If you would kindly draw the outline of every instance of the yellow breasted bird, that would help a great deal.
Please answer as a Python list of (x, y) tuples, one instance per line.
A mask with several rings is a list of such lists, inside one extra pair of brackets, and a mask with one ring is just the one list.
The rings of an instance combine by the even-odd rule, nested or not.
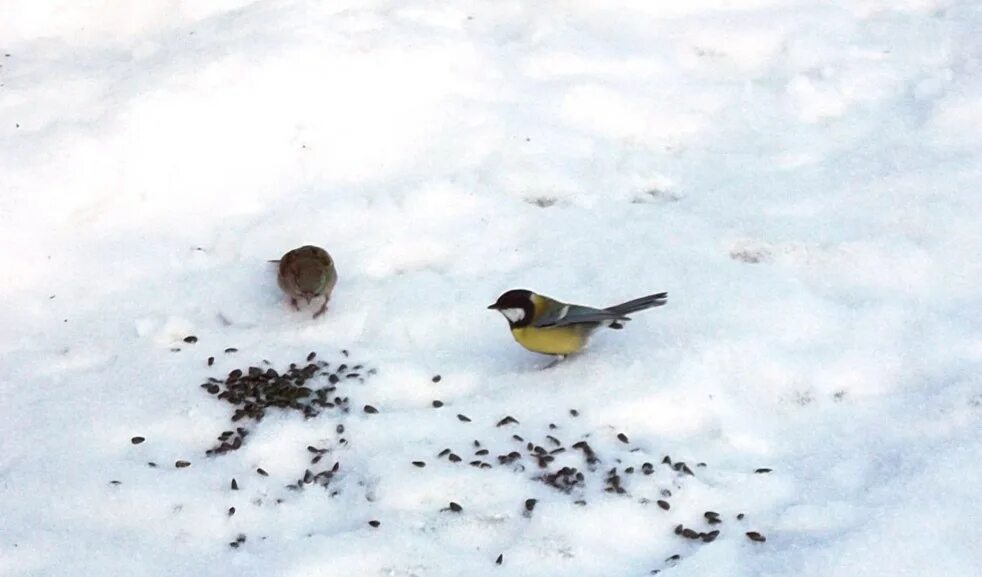
[(278, 262), (278, 285), (290, 297), (292, 306), (299, 311), (298, 299), (304, 299), (309, 306), (314, 299), (323, 298), (323, 302), (313, 316), (315, 319), (325, 312), (329, 300), (338, 278), (334, 262), (330, 255), (322, 248), (311, 245), (306, 245), (287, 252), (277, 261), (270, 262)]
[(602, 327), (623, 328), (623, 323), (629, 320), (628, 314), (663, 305), (667, 302), (667, 293), (659, 293), (632, 300), (603, 309), (565, 303), (524, 289), (514, 289), (504, 293), (488, 308), (499, 312), (508, 320), (512, 335), (517, 342), (530, 351), (550, 355), (557, 355), (561, 358), (584, 349), (593, 332)]

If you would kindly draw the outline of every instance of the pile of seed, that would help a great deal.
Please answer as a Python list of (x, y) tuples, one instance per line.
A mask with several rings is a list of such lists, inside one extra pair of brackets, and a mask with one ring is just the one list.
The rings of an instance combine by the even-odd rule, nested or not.
[[(568, 451), (563, 442), (553, 434), (546, 434), (542, 443), (534, 443), (517, 433), (511, 435), (511, 441), (520, 444), (518, 450), (505, 450), (492, 459), (488, 457), (493, 453), (478, 440), (472, 441), (474, 458), (467, 463), (477, 468), (507, 467), (515, 473), (526, 472), (526, 463), (534, 472), (530, 478), (566, 494), (576, 495), (575, 505), (587, 505), (584, 493), (593, 478), (601, 482), (604, 492), (631, 498), (629, 478), (652, 476), (656, 471), (656, 464), (639, 458), (634, 465), (623, 455), (602, 455), (586, 440), (592, 436), (588, 433), (568, 447), (581, 456), (584, 464), (571, 462), (567, 456), (562, 463), (556, 463), (557, 456)], [(707, 527), (704, 531), (677, 525), (673, 533), (684, 539), (703, 544), (713, 543), (721, 534), (721, 530), (714, 527), (723, 523), (720, 513), (706, 511), (703, 516)], [(675, 461), (667, 454), (659, 461), (671, 474), (675, 488), (682, 489), (686, 478), (696, 476), (694, 469), (707, 467), (706, 463), (700, 462), (691, 467), (685, 461)], [(467, 450), (458, 452), (448, 447), (436, 454), (437, 459), (445, 458), (452, 466), (465, 462)], [(658, 493), (661, 498), (653, 501), (664, 512), (671, 510), (672, 491), (662, 487)], [(519, 420), (509, 414), (494, 423), (497, 428), (520, 424)], [(746, 538), (756, 542), (765, 542), (766, 538), (757, 531), (746, 531)], [(535, 507), (536, 499), (525, 499), (523, 515), (530, 516)], [(625, 433), (617, 433), (613, 438), (625, 445), (631, 445), (631, 441)], [(457, 502), (451, 502), (451, 506), (441, 510), (460, 513), (464, 509)], [(676, 554), (665, 560), (666, 565), (671, 566), (679, 562), (683, 556)], [(631, 447), (627, 452), (632, 455), (644, 455), (640, 447)], [(426, 467), (426, 461), (416, 460), (411, 463), (418, 468)], [(772, 470), (767, 468), (757, 468), (753, 473), (766, 474)], [(647, 498), (641, 498), (637, 501), (644, 505), (653, 502)], [(432, 406), (438, 409), (445, 405), (440, 401), (434, 401)], [(551, 422), (548, 429), (555, 431), (561, 428)], [(470, 423), (471, 419), (457, 416), (461, 422)], [(574, 418), (580, 414), (574, 409), (568, 412)], [(611, 468), (601, 467), (603, 463), (619, 465)], [(742, 512), (735, 517), (738, 522), (744, 519)], [(495, 561), (500, 565), (502, 556)], [(661, 572), (656, 568), (651, 574)]]
[[(280, 372), (269, 366), (268, 360), (262, 363), (266, 368), (255, 366), (230, 371), (224, 379), (212, 377), (200, 385), (202, 389), (233, 406), (232, 422), (247, 420), (260, 423), (268, 410), (273, 408), (299, 412), (307, 419), (318, 416), (322, 411), (329, 410), (345, 413), (350, 411), (348, 397), (338, 394), (338, 389), (342, 384), (352, 381), (364, 383), (367, 376), (374, 374), (374, 369), (367, 369), (361, 364), (350, 365), (345, 362), (334, 364), (321, 360), (316, 360), (317, 353), (311, 352), (304, 363), (291, 363), (286, 371)], [(217, 455), (240, 449), (249, 430), (242, 426), (223, 432), (218, 438), (218, 444), (205, 452), (209, 455)], [(348, 356), (347, 351), (341, 351), (344, 357)]]

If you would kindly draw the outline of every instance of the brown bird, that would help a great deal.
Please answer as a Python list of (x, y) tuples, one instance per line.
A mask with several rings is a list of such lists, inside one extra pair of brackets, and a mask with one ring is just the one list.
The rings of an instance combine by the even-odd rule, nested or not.
[(325, 312), (329, 300), (338, 278), (333, 259), (324, 249), (311, 245), (305, 245), (285, 253), (278, 262), (278, 285), (291, 298), (291, 303), (296, 310), (301, 310), (297, 299), (303, 299), (309, 306), (313, 300), (323, 297), (323, 302), (312, 318), (316, 318)]

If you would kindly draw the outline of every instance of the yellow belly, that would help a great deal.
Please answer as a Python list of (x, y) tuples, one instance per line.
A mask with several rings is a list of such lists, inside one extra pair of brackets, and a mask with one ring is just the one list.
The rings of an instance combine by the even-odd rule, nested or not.
[(515, 328), (511, 331), (516, 341), (528, 350), (542, 354), (567, 355), (580, 351), (586, 344), (588, 332), (584, 327), (574, 325), (551, 328), (543, 328), (527, 327)]

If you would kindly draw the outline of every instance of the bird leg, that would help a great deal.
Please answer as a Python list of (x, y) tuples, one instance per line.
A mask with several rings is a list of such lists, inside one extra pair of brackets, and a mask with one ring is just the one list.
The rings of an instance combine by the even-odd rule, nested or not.
[(324, 301), (320, 308), (315, 312), (312, 318), (316, 319), (320, 316), (326, 312), (327, 306), (330, 297), (326, 297)]
[(295, 311), (299, 311), (300, 309), (299, 305), (296, 298), (291, 298), (291, 303)]
[(553, 361), (548, 364), (540, 369), (543, 370), (550, 369), (566, 359), (568, 355), (556, 355)]

